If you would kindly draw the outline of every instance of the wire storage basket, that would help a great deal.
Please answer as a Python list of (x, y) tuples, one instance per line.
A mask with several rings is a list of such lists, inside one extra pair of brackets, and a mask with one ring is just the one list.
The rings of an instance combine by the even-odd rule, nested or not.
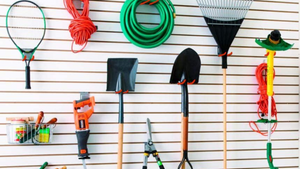
[(52, 124), (48, 125), (42, 124), (35, 126), (35, 124), (7, 124), (7, 139), (9, 144), (46, 144), (51, 143), (53, 136), (53, 132), (56, 125)]

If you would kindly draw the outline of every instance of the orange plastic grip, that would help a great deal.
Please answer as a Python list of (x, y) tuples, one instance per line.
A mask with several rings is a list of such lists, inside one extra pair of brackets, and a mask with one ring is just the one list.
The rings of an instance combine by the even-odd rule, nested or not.
[[(90, 118), (94, 111), (95, 102), (95, 98), (93, 96), (86, 100), (78, 103), (77, 104), (75, 100), (73, 103), (74, 109), (74, 115), (75, 125), (77, 130), (85, 130), (89, 129), (89, 125), (88, 120)], [(85, 112), (78, 112), (77, 110), (85, 106), (87, 105), (91, 108)]]
[(35, 128), (38, 128), (39, 126), (39, 125), (43, 119), (44, 115), (44, 112), (42, 111), (40, 111), (38, 115), (38, 116), (37, 120), (35, 124)]

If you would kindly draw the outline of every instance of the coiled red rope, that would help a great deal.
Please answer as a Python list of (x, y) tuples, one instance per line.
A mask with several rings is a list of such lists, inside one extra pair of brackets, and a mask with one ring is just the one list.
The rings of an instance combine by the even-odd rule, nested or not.
[[(267, 71), (267, 64), (265, 63), (263, 63), (259, 65), (256, 70), (256, 78), (259, 86), (258, 89), (258, 94), (260, 94), (260, 97), (258, 103), (257, 101), (258, 107), (257, 113), (259, 118), (262, 119), (262, 117), (261, 115), (262, 114), (267, 117), (269, 115), (268, 108), (268, 104), (267, 85), (267, 79), (265, 75)], [(266, 132), (261, 132), (256, 123), (257, 122), (251, 121), (249, 123), (250, 128), (254, 131), (264, 136), (268, 136), (268, 133)], [(272, 111), (271, 116), (276, 118), (274, 119), (277, 120), (277, 113), (276, 104), (274, 99), (272, 95)], [(271, 129), (272, 134), (276, 129), (277, 127), (277, 123), (274, 123)], [(275, 78), (275, 69), (274, 72), (274, 77), (272, 78)], [(261, 114), (260, 114), (260, 110), (261, 112)]]
[[(80, 14), (75, 7), (73, 3), (73, 0), (64, 0), (64, 5), (67, 10), (72, 16), (74, 18), (71, 22), (69, 26), (69, 30), (72, 38), (73, 40), (71, 47), (72, 52), (74, 53), (78, 53), (82, 51), (86, 46), (88, 41), (91, 37), (92, 34), (97, 31), (96, 27), (89, 17), (89, 0), (80, 0), (84, 3), (84, 7), (82, 13)], [(74, 41), (76, 45), (80, 45), (84, 47), (78, 51), (74, 51), (73, 47), (74, 43)]]

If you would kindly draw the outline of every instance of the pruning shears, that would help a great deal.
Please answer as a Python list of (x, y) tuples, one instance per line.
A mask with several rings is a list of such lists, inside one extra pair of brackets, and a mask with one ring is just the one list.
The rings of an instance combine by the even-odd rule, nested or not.
[(147, 118), (147, 135), (148, 137), (147, 142), (144, 143), (144, 160), (143, 169), (147, 169), (148, 159), (151, 153), (154, 158), (155, 158), (158, 165), (160, 169), (165, 169), (160, 158), (158, 153), (156, 149), (152, 140), (151, 123), (149, 118)]

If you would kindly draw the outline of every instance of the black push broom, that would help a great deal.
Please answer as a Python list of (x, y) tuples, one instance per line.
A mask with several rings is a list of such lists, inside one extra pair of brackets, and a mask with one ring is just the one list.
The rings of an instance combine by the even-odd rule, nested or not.
[(219, 57), (222, 57), (223, 79), (223, 113), (224, 135), (224, 169), (227, 169), (227, 127), (226, 123), (227, 119), (226, 110), (226, 77), (227, 61), (227, 57), (232, 55), (232, 52), (228, 53), (230, 47), (236, 35), (239, 30), (244, 19), (253, 1), (254, 0), (197, 0), (199, 6), (203, 14), (205, 20), (218, 46), (218, 51)]

